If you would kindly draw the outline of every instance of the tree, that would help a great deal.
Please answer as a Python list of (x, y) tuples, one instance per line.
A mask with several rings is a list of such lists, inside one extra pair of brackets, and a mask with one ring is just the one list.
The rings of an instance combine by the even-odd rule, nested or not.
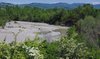
[(98, 30), (96, 28), (98, 20), (94, 18), (91, 16), (87, 16), (87, 18), (86, 16), (84, 20), (80, 20), (78, 23), (79, 28), (78, 26), (78, 28), (81, 30), (79, 31), (81, 35), (82, 35), (84, 39), (86, 39), (87, 42), (90, 43), (91, 46), (93, 47), (93, 46), (98, 48), (98, 42), (97, 41), (98, 37), (96, 31)]

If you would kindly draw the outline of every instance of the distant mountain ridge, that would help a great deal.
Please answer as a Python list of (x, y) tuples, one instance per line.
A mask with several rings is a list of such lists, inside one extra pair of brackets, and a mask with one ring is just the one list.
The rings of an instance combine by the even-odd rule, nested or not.
[(7, 3), (1, 2), (0, 5), (0, 7), (9, 6), (13, 6), (15, 4)]
[[(71, 9), (75, 8), (79, 6), (81, 6), (87, 3), (74, 3), (70, 4), (64, 3), (55, 3), (51, 4), (43, 3), (36, 3), (24, 4), (14, 4), (1, 2), (0, 5), (0, 7), (9, 6), (13, 6), (17, 5), (22, 7), (27, 6), (34, 7), (45, 8), (49, 9), (47, 8), (60, 8)], [(100, 4), (94, 4), (93, 7), (96, 8), (100, 9)]]

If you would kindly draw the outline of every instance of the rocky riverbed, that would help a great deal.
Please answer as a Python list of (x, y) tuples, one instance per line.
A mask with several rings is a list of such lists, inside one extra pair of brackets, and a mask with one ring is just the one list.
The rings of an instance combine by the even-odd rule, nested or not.
[(65, 35), (67, 30), (69, 27), (57, 26), (44, 23), (40, 23), (30, 22), (16, 21), (10, 21), (12, 22), (7, 22), (5, 26), (3, 27), (5, 28), (0, 28), (0, 42), (6, 41), (4, 42), (8, 43), (12, 43), (11, 42), (16, 40), (18, 42), (22, 42), (29, 39), (31, 40), (35, 40), (33, 39), (37, 36), (41, 39), (45, 39), (49, 42), (56, 41), (54, 40), (59, 40), (61, 36)]

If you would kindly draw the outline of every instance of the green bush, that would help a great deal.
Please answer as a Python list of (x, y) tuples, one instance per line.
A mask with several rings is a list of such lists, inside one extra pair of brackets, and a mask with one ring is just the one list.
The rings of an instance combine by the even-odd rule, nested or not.
[(79, 42), (79, 38), (81, 41), (81, 39), (78, 34), (77, 32), (76, 34), (76, 29), (74, 28), (70, 28), (68, 32), (68, 35), (66, 37), (62, 37), (60, 41), (55, 41), (50, 43), (45, 40), (43, 41), (37, 37), (36, 36), (35, 40), (31, 41), (32, 40), (28, 40), (22, 43), (15, 42), (9, 43), (7, 44), (3, 42), (4, 43), (0, 43), (0, 59), (100, 59), (99, 54), (100, 56), (100, 52), (99, 48), (98, 50), (96, 49), (87, 47), (85, 43), (80, 41)]
[[(28, 46), (23, 43), (18, 43), (14, 44), (10, 43), (12, 44), (0, 43), (0, 59), (43, 59), (43, 55), (41, 54), (39, 49), (37, 48), (39, 47), (29, 46)], [(29, 41), (29, 43), (30, 43), (30, 42)]]

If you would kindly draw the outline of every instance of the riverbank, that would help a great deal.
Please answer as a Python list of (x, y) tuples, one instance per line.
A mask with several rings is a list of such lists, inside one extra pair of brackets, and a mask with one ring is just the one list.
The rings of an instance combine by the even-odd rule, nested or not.
[(0, 30), (0, 36), (1, 40), (0, 38), (1, 42), (5, 40), (8, 44), (9, 43), (15, 40), (15, 38), (17, 42), (22, 42), (28, 39), (33, 40), (35, 40), (33, 39), (37, 36), (42, 39), (45, 39), (49, 42), (51, 42), (55, 40), (59, 40), (60, 37), (66, 34), (66, 32), (69, 27), (60, 26), (52, 25), (44, 23), (39, 23), (31, 22), (17, 21), (10, 21), (12, 22), (7, 22), (5, 25), (3, 30), (3, 28), (1, 29)]

